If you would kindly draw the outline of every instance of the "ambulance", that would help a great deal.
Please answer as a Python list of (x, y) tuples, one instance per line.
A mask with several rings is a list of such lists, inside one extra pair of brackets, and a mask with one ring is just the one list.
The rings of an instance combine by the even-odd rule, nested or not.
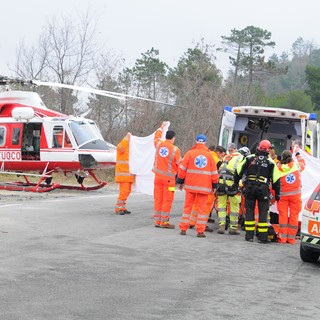
[[(301, 141), (303, 149), (316, 158), (320, 159), (320, 125), (317, 121), (317, 114), (313, 113), (307, 113), (296, 110), (278, 108), (255, 106), (246, 106), (234, 107), (226, 106), (223, 111), (218, 144), (226, 148), (229, 142), (235, 143), (238, 149), (245, 146), (251, 149), (252, 146), (262, 140), (267, 139), (273, 144), (276, 154), (280, 156), (283, 150), (290, 150), (291, 144), (293, 140), (298, 139)], [(308, 262), (317, 262), (320, 255), (320, 182), (314, 182), (317, 186), (305, 205), (302, 212), (301, 219), (301, 231), (300, 256), (303, 261)]]
[(317, 262), (320, 255), (320, 182), (312, 194), (309, 198), (305, 205), (302, 213), (301, 230), (300, 256), (303, 261), (308, 262)]
[(315, 157), (320, 158), (320, 125), (317, 121), (317, 114), (313, 113), (307, 113), (296, 110), (279, 108), (255, 106), (246, 106), (234, 107), (226, 106), (223, 111), (218, 144), (226, 148), (228, 143), (232, 142), (235, 143), (238, 149), (245, 146), (251, 148), (251, 146), (260, 141), (266, 139), (270, 141), (274, 146), (275, 151), (277, 155), (281, 155), (283, 150), (289, 150), (293, 140), (298, 139), (302, 142), (302, 146), (307, 152)]

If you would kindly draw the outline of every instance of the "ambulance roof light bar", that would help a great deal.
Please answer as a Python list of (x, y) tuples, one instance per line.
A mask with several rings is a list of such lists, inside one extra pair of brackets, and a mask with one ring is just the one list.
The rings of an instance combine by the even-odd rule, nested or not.
[(315, 113), (310, 113), (309, 118), (309, 120), (317, 120), (317, 114)]

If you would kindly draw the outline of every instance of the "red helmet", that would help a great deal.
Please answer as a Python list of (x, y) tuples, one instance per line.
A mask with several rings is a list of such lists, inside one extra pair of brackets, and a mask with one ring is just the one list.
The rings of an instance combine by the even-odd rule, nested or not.
[(269, 140), (262, 140), (259, 144), (258, 148), (257, 149), (258, 151), (262, 151), (269, 152), (271, 148), (271, 144)]

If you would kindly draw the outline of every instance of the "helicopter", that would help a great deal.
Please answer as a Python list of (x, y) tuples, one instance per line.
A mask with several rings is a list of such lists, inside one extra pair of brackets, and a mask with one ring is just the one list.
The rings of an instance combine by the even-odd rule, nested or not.
[[(47, 108), (38, 94), (34, 92), (24, 91), (5, 91), (0, 93), (0, 173), (24, 177), (24, 182), (6, 183), (0, 183), (0, 189), (16, 191), (45, 192), (56, 189), (95, 190), (103, 187), (108, 183), (99, 179), (95, 173), (96, 170), (110, 169), (115, 166), (116, 158), (116, 147), (110, 143), (104, 140), (97, 125), (94, 121), (81, 116), (70, 116)], [(0, 76), (0, 85), (20, 84), (25, 85), (40, 85), (79, 90), (122, 100), (133, 98), (150, 101), (172, 106), (172, 104), (118, 93), (58, 83), (43, 82), (38, 80), (28, 80)], [(52, 182), (54, 173), (73, 173), (79, 185), (75, 186)], [(84, 179), (90, 176), (97, 183), (92, 186), (84, 186)]]

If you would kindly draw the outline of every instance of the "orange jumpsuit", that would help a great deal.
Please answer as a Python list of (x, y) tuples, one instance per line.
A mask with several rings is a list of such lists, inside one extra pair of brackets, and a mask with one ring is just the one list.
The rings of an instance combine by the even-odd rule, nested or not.
[(170, 212), (174, 198), (175, 186), (175, 177), (177, 173), (179, 164), (181, 160), (181, 154), (179, 148), (177, 147), (169, 140), (161, 141), (162, 127), (155, 132), (154, 142), (156, 149), (154, 166), (152, 171), (155, 173), (154, 186), (154, 222), (155, 226), (162, 226), (169, 224)]
[(183, 213), (179, 227), (181, 231), (186, 231), (189, 227), (190, 213), (197, 217), (196, 229), (198, 233), (203, 233), (205, 230), (208, 216), (205, 212), (207, 203), (208, 195), (212, 193), (212, 189), (217, 185), (218, 177), (217, 168), (212, 156), (205, 145), (198, 143), (186, 153), (179, 167), (177, 183), (183, 183), (186, 193)]
[[(214, 205), (216, 197), (214, 193), (212, 191), (208, 196), (205, 210), (205, 214), (208, 216), (207, 219), (207, 221), (209, 217)], [(197, 220), (197, 216), (193, 214), (195, 213), (193, 212), (197, 212), (197, 210), (193, 208), (193, 209), (190, 216), (190, 222), (189, 220), (190, 226), (195, 226)], [(216, 165), (220, 160), (220, 159), (216, 153), (217, 152), (211, 151), (209, 151), (213, 158)]]
[(115, 206), (115, 212), (117, 213), (122, 212), (126, 212), (126, 201), (130, 194), (131, 193), (132, 185), (134, 181), (134, 175), (129, 172), (129, 138), (128, 133), (121, 142), (117, 146), (116, 160), (115, 175), (115, 182), (119, 183), (119, 193), (116, 205)]
[(283, 243), (295, 244), (296, 240), (295, 238), (298, 228), (298, 221), (299, 213), (302, 209), (301, 190), (301, 181), (300, 172), (305, 168), (305, 163), (301, 156), (297, 157), (299, 165), (293, 161), (287, 164), (278, 163), (278, 167), (281, 176), (280, 181), (281, 186), (280, 199), (277, 204), (278, 212), (279, 210), (279, 221), (278, 242)]

